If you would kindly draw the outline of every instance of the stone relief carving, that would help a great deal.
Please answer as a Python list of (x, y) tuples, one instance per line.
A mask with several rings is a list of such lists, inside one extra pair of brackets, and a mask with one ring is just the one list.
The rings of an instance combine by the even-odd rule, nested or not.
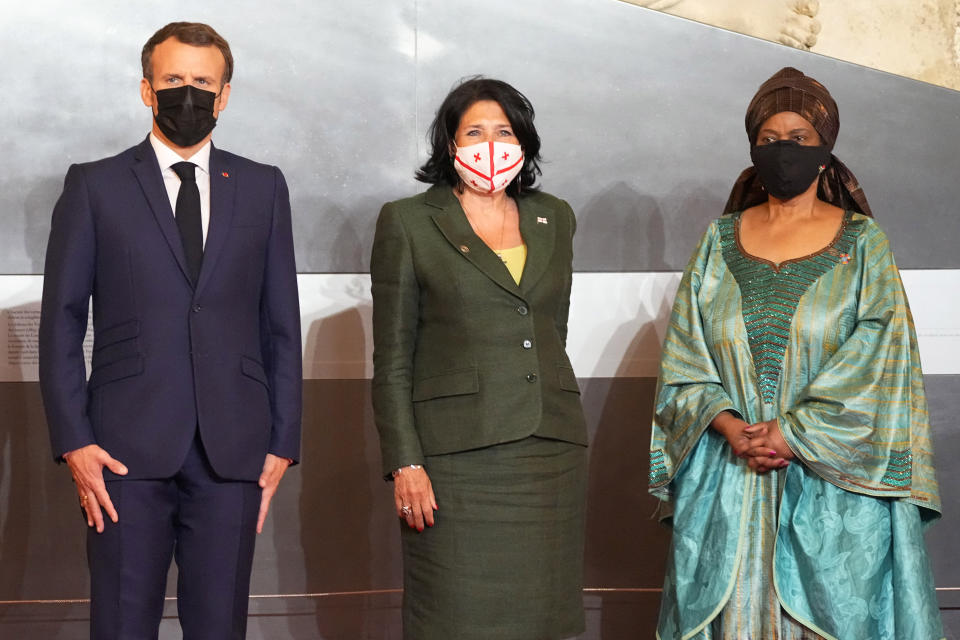
[(960, 89), (960, 0), (899, 0), (884, 2), (873, 0), (740, 0), (733, 2), (718, 0), (622, 0), (629, 3), (798, 48), (955, 89)]
[(820, 23), (816, 18), (819, 8), (819, 0), (744, 0), (734, 3), (711, 0), (623, 0), (629, 3), (768, 40), (801, 49), (810, 49), (817, 41), (817, 35), (820, 31)]

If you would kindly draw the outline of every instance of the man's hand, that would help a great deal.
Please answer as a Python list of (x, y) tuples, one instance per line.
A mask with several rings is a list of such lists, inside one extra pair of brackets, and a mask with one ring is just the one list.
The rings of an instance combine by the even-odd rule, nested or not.
[(112, 472), (118, 475), (126, 475), (128, 471), (127, 467), (112, 457), (98, 445), (92, 444), (63, 454), (64, 459), (70, 468), (76, 485), (81, 506), (86, 515), (88, 527), (96, 526), (97, 533), (103, 533), (104, 523), (102, 510), (106, 511), (112, 522), (118, 522), (118, 514), (107, 491), (103, 476), (104, 465)]
[(262, 533), (263, 525), (269, 510), (270, 502), (277, 489), (281, 479), (290, 464), (288, 459), (279, 457), (268, 453), (266, 456), (264, 466), (258, 483), (262, 490), (261, 502), (256, 530), (258, 534)]

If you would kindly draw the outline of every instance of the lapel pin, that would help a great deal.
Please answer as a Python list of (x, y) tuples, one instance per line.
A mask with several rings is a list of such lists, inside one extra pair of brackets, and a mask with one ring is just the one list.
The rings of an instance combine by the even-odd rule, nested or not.
[(229, 178), (229, 173), (225, 171), (220, 174), (225, 178)]
[(544, 225), (548, 224), (548, 219), (545, 217), (539, 217), (538, 215), (537, 220), (537, 224), (544, 224)]

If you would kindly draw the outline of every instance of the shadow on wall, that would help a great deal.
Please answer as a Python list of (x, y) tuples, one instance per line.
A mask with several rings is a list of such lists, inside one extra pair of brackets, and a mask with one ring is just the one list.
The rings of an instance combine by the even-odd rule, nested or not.
[[(361, 273), (369, 270), (369, 249), (373, 242), (377, 214), (383, 203), (370, 198), (364, 198), (352, 203), (352, 208), (348, 211), (329, 198), (309, 196), (292, 201), (292, 205), (296, 210), (294, 214), (295, 237), (306, 236), (306, 249), (302, 255), (329, 255), (329, 264), (336, 265), (337, 272), (352, 272)], [(334, 234), (337, 229), (335, 241), (331, 244), (329, 237)]]
[[(960, 556), (957, 552), (957, 531), (960, 526), (960, 468), (955, 462), (960, 458), (960, 440), (957, 436), (956, 426), (957, 416), (960, 411), (960, 375), (926, 376), (924, 383), (926, 388), (932, 432), (934, 463), (939, 484), (943, 509), (942, 519), (926, 531), (926, 539), (937, 586), (954, 588), (938, 592), (940, 605), (943, 609), (945, 627), (949, 627), (951, 618), (954, 629), (944, 628), (948, 638), (960, 638), (960, 591), (956, 590), (960, 583)], [(952, 616), (947, 616), (947, 609), (952, 610)]]
[[(49, 439), (39, 386), (35, 383), (9, 382), (0, 384), (0, 407), (4, 408), (0, 426), (0, 600), (20, 600), (84, 597), (88, 592), (85, 552), (86, 524), (79, 514), (76, 490), (70, 480), (70, 471), (66, 466), (52, 464)], [(12, 616), (23, 615), (23, 604), (6, 610)], [(34, 304), (8, 308), (12, 312), (35, 309)], [(0, 628), (5, 620), (0, 617)]]
[[(630, 377), (637, 369), (636, 361), (659, 360), (662, 338), (656, 327), (664, 325), (672, 306), (672, 294), (652, 313), (639, 304), (631, 320), (615, 330), (599, 361), (620, 361), (614, 378), (592, 378), (582, 381), (584, 407), (591, 430), (585, 561), (585, 587), (656, 590), (661, 588), (670, 531), (655, 520), (660, 502), (647, 493), (648, 457), (655, 378)], [(703, 210), (711, 205), (700, 189), (686, 190), (673, 218), (667, 222), (658, 199), (638, 192), (627, 184), (618, 181), (589, 201), (580, 217), (581, 225), (603, 220), (606, 231), (602, 235), (595, 233), (576, 244), (577, 256), (586, 256), (579, 268), (590, 270), (589, 256), (615, 255), (621, 263), (635, 265), (638, 270), (668, 271), (666, 238), (674, 229), (697, 222), (705, 226)], [(642, 594), (606, 593), (601, 595), (600, 637), (619, 637), (639, 629), (655, 629), (658, 615), (659, 591)]]
[[(657, 589), (661, 587), (670, 535), (667, 528), (657, 522), (658, 501), (647, 493), (649, 463), (648, 458), (651, 421), (656, 380), (652, 378), (629, 377), (635, 359), (659, 358), (662, 339), (656, 328), (670, 312), (672, 299), (663, 301), (654, 316), (641, 307), (637, 309), (635, 320), (617, 329), (604, 354), (604, 359), (623, 355), (615, 378), (592, 378), (584, 382), (584, 408), (591, 428), (585, 587)], [(653, 629), (656, 625), (660, 593), (646, 594), (642, 597), (614, 593), (604, 595), (601, 620), (601, 637), (619, 637), (627, 629)], [(624, 596), (633, 606), (621, 606)], [(621, 346), (629, 341), (629, 347), (624, 351)]]
[(675, 259), (671, 261), (674, 266), (668, 270), (683, 270), (702, 235), (713, 220), (723, 215), (723, 209), (738, 175), (745, 166), (736, 165), (730, 172), (729, 182), (694, 183), (688, 182), (677, 185), (662, 201), (670, 206), (664, 206), (664, 244), (678, 253), (679, 261)]
[(590, 199), (577, 214), (578, 228), (590, 228), (590, 234), (578, 233), (574, 240), (575, 271), (601, 270), (606, 264), (622, 264), (624, 271), (651, 269), (668, 270), (663, 260), (664, 254), (662, 216), (658, 201), (651, 196), (639, 193), (628, 183), (620, 181), (608, 186)]
[(28, 385), (9, 383), (0, 385), (0, 405), (9, 411), (0, 422), (0, 599), (21, 599), (23, 592), (23, 584), (28, 565), (31, 522), (30, 476), (32, 470), (39, 466), (32, 458), (28, 444), (28, 401), (26, 396)]
[[(10, 274), (14, 272), (37, 274), (42, 272), (53, 207), (62, 187), (62, 178), (51, 176), (38, 177), (21, 175), (11, 173), (0, 179), (0, 221), (4, 229), (4, 257), (15, 262), (22, 259), (18, 244), (22, 242), (22, 253), (28, 266), (24, 269), (5, 271)], [(15, 218), (18, 214), (22, 217), (20, 221)]]
[[(390, 488), (379, 476), (379, 451), (370, 402), (369, 380), (347, 379), (305, 380), (300, 502), (291, 515), (295, 518), (299, 513), (299, 541), (275, 538), (276, 552), (282, 556), (290, 553), (289, 544), (302, 545), (302, 577), (300, 564), (279, 560), (281, 590), (285, 593), (343, 592), (395, 588), (400, 584), (399, 544)], [(338, 599), (319, 598), (314, 617), (291, 616), (288, 627), (291, 638), (380, 638), (384, 620), (355, 604), (332, 611), (327, 606)], [(365, 344), (363, 319), (371, 314), (370, 305), (362, 305), (313, 322), (307, 332), (306, 353), (330, 353), (330, 343)]]
[(689, 239), (705, 231), (710, 222), (720, 216), (736, 172), (732, 172), (730, 185), (691, 183), (682, 183), (661, 199), (648, 194), (638, 192), (632, 185), (622, 181), (612, 183), (592, 197), (577, 213), (578, 229), (589, 229), (589, 233), (577, 233), (574, 240), (575, 271), (607, 271), (612, 263), (621, 265), (617, 271), (675, 271), (685, 265), (695, 246)]
[(42, 273), (44, 267), (46, 247), (50, 230), (52, 211), (61, 190), (63, 182), (62, 178), (52, 177), (45, 177), (35, 182), (29, 189), (25, 198), (23, 211), (24, 219), (24, 232), (23, 237), (25, 253), (30, 261), (31, 272), (37, 274)]

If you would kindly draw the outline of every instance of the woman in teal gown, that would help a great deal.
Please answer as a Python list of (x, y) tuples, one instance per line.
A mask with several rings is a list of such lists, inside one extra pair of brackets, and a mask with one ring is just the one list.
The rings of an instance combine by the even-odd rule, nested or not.
[(736, 182), (725, 215), (711, 223), (688, 264), (677, 293), (663, 349), (653, 425), (650, 474), (651, 492), (668, 505), (673, 528), (657, 634), (659, 639), (735, 639), (938, 640), (943, 635), (923, 530), (939, 517), (940, 501), (932, 464), (930, 429), (915, 331), (906, 296), (885, 235), (875, 221), (854, 175), (831, 153), (839, 127), (837, 106), (822, 84), (787, 67), (764, 83), (749, 106), (746, 122), (754, 164)]

